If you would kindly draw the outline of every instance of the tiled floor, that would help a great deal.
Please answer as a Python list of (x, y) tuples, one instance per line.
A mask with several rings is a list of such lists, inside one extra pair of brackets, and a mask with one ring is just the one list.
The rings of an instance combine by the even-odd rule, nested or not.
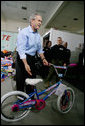
[[(53, 95), (48, 99), (47, 99), (46, 103), (46, 107), (40, 111), (31, 111), (29, 116), (28, 114), (24, 119), (23, 119), (19, 121), (11, 123), (6, 122), (2, 120), (1, 119), (1, 124), (4, 125), (84, 125), (84, 93), (82, 92), (78, 89), (74, 87), (70, 84), (64, 81), (64, 82), (67, 86), (72, 87), (75, 93), (75, 101), (73, 107), (70, 112), (69, 112), (66, 114), (62, 114), (58, 112), (59, 111), (55, 109), (56, 98), (55, 95)], [(12, 87), (11, 79), (6, 79), (6, 81), (2, 82), (1, 85), (1, 96), (8, 92), (13, 90)], [(45, 85), (42, 83), (44, 82), (37, 84), (37, 88), (39, 92), (40, 91), (43, 90)]]

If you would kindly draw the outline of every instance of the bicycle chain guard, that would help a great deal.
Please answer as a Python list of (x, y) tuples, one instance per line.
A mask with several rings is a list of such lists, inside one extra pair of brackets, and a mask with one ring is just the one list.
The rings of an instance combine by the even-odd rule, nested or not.
[(15, 112), (19, 111), (19, 105), (15, 104), (14, 104), (11, 109), (12, 109), (13, 112)]
[(36, 101), (35, 108), (38, 110), (42, 110), (45, 106), (46, 105), (44, 100), (42, 99), (37, 99)]

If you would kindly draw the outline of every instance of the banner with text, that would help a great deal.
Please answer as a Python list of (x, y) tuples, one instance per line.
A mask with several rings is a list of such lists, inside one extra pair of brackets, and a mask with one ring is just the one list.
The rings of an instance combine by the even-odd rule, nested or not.
[(16, 47), (17, 37), (18, 33), (9, 32), (1, 31), (1, 51), (4, 50), (10, 51), (14, 51)]

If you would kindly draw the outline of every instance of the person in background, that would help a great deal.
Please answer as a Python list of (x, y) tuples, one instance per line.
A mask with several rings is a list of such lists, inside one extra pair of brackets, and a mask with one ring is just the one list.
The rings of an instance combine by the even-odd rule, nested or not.
[(49, 40), (48, 39), (44, 39), (43, 44), (43, 48), (46, 47), (46, 44)]
[[(57, 43), (53, 46), (51, 48), (51, 54), (52, 56), (51, 63), (56, 65), (59, 66), (65, 66), (69, 63), (66, 62), (69, 62), (69, 59), (67, 59), (67, 55), (69, 57), (67, 54), (67, 50), (69, 49), (66, 49), (66, 47), (67, 43), (63, 44), (65, 43), (63, 42), (61, 37), (58, 37), (57, 39)], [(57, 76), (55, 71), (53, 67), (50, 67), (49, 73), (45, 81), (45, 84), (47, 88), (49, 85), (49, 81), (53, 80), (52, 79), (53, 77), (56, 82), (60, 80), (59, 79), (58, 76)], [(57, 71), (60, 73), (64, 73), (64, 71), (60, 69)]]
[(66, 42), (65, 41), (63, 45), (66, 49), (64, 53), (65, 53), (65, 61), (64, 66), (66, 66), (70, 64), (70, 61), (71, 53), (70, 49), (66, 48), (68, 47), (68, 43)]
[(51, 60), (51, 48), (52, 42), (51, 41), (47, 41), (46, 44), (46, 45), (43, 50), (44, 52), (45, 57), (49, 63)]
[(80, 66), (84, 66), (84, 44), (82, 44), (82, 49), (81, 47), (82, 50), (80, 54), (79, 52), (78, 64)]
[[(32, 14), (29, 19), (30, 23), (31, 24), (27, 27), (21, 30), (18, 35), (17, 40), (17, 47), (16, 52), (17, 50), (16, 66), (16, 82), (17, 90), (24, 91), (24, 87), (25, 79), (28, 78), (36, 78), (36, 71), (35, 62), (35, 58), (36, 50), (37, 52), (40, 56), (44, 65), (48, 65), (47, 59), (46, 61), (44, 54), (43, 55), (43, 51), (41, 45), (40, 34), (38, 33), (38, 29), (39, 29), (42, 23), (42, 16), (41, 18), (40, 14)], [(26, 85), (26, 93), (30, 93), (34, 91), (34, 86), (28, 85)], [(34, 99), (34, 97), (31, 98)]]
[(57, 45), (62, 45), (64, 42), (61, 37), (58, 37), (57, 40)]
[[(36, 61), (37, 59), (36, 64), (38, 73), (36, 74), (40, 75), (44, 80), (46, 78), (49, 72), (49, 66), (47, 66), (43, 65), (43, 64), (39, 55), (37, 53), (36, 55)], [(47, 61), (50, 62), (51, 60), (51, 54), (50, 50), (52, 43), (51, 41), (46, 41), (46, 44), (43, 50), (44, 51), (44, 55)]]
[(57, 39), (57, 43), (51, 47), (51, 51), (52, 59), (52, 63), (56, 64), (57, 65), (64, 65), (64, 53), (63, 53), (65, 49), (65, 47), (63, 45), (64, 42), (63, 42), (61, 37), (58, 37)]
[[(43, 50), (44, 51), (44, 55), (47, 61), (50, 62), (51, 62), (51, 48), (50, 50), (52, 43), (52, 42), (48, 40), (46, 43), (46, 45)], [(46, 66), (42, 65), (41, 70), (41, 74), (40, 74), (44, 80), (45, 79), (46, 79), (48, 75), (49, 71), (49, 66)]]

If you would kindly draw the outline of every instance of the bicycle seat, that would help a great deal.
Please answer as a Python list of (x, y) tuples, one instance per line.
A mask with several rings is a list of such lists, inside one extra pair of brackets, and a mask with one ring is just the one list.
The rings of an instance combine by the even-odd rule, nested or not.
[(38, 83), (44, 81), (41, 79), (35, 79), (27, 78), (25, 81), (27, 86), (29, 84), (30, 85), (34, 85)]

